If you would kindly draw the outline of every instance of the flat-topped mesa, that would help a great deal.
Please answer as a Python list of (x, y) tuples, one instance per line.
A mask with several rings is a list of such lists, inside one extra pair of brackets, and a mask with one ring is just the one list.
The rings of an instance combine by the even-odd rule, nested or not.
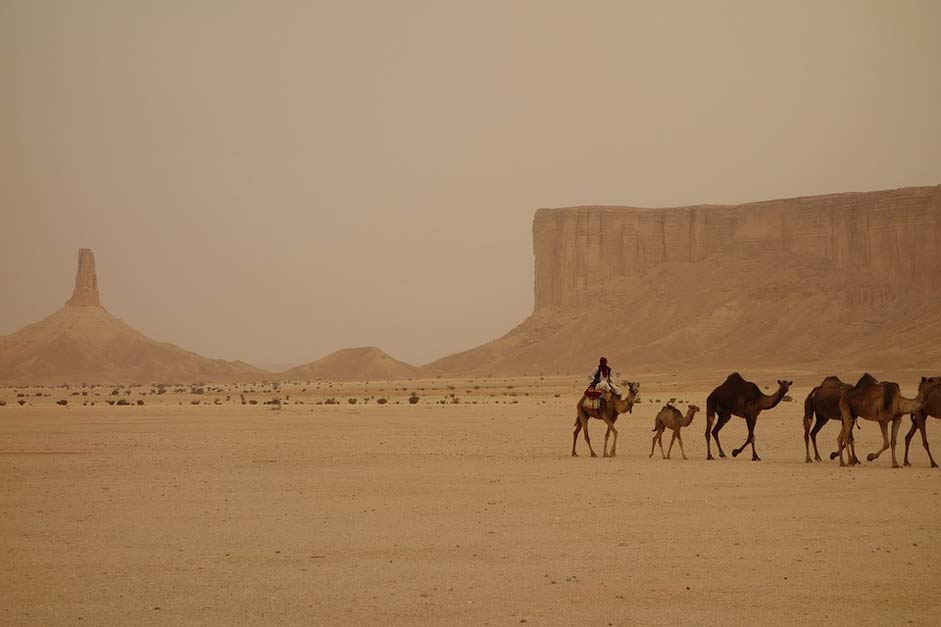
[(618, 279), (630, 277), (664, 264), (698, 262), (711, 257), (748, 258), (758, 254), (777, 255), (783, 265), (795, 258), (820, 260), (834, 268), (846, 269), (897, 285), (930, 290), (941, 288), (941, 255), (937, 250), (941, 235), (941, 185), (861, 193), (847, 193), (722, 206), (699, 206), (659, 209), (592, 206), (537, 210), (533, 225), (535, 265), (535, 311), (547, 308), (582, 308), (595, 294), (619, 284)]
[(97, 283), (94, 254), (91, 249), (81, 248), (78, 255), (78, 266), (73, 296), (66, 302), (66, 306), (94, 306), (101, 307)]

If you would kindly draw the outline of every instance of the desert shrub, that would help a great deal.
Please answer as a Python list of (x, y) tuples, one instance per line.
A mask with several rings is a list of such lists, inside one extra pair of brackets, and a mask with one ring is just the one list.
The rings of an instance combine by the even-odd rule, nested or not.
[(116, 403), (116, 405), (121, 406), (126, 406), (130, 405), (130, 402), (126, 399), (119, 399)]
[(251, 405), (257, 405), (258, 401), (256, 399), (252, 399), (247, 402)]
[(198, 400), (193, 400), (189, 402), (192, 404), (190, 405), (199, 405), (200, 403), (200, 401)]
[(203, 387), (200, 387), (196, 388), (192, 388), (191, 393), (199, 395), (201, 395), (205, 393), (205, 389)]
[(21, 406), (25, 405), (26, 401), (24, 400), (19, 400), (17, 401), (20, 406)]
[(794, 399), (789, 395), (785, 395), (782, 400), (785, 402), (793, 402)]
[(412, 393), (408, 400), (410, 404), (416, 404), (418, 403), (420, 399), (417, 394), (413, 393)]
[(67, 400), (63, 399), (61, 400), (56, 401), (56, 404), (62, 406), (67, 406), (68, 402)]
[(347, 402), (352, 405), (352, 404), (356, 404), (357, 400), (355, 397), (351, 397), (347, 399)]
[(112, 396), (116, 396), (119, 395), (119, 390), (117, 389), (113, 389), (115, 390), (112, 390), (110, 395)]
[(0, 400), (0, 406), (5, 406), (7, 405), (7, 401), (3, 400)]
[(382, 405), (386, 404), (389, 401), (385, 398), (383, 397), (379, 397), (381, 398), (376, 399), (376, 403)]
[(138, 406), (142, 406), (144, 405), (144, 401), (140, 399), (139, 398), (136, 402)]

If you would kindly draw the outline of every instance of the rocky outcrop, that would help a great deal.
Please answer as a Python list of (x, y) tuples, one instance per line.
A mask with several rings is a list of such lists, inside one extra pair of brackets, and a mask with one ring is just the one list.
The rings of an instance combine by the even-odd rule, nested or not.
[(109, 313), (100, 303), (93, 252), (81, 248), (74, 294), (65, 306), (46, 318), (10, 335), (0, 337), (0, 385), (8, 385), (80, 383), (176, 383), (245, 381), (267, 378), (271, 375), (244, 362), (210, 359), (168, 343), (154, 341)]
[(78, 268), (72, 297), (66, 302), (66, 306), (101, 306), (98, 288), (94, 254), (90, 249), (80, 248), (78, 258)]
[(698, 206), (662, 209), (645, 209), (629, 207), (582, 207), (537, 210), (533, 225), (533, 242), (535, 261), (535, 309), (583, 306), (591, 293), (607, 290), (614, 279), (631, 277), (667, 262), (699, 262), (712, 257), (747, 258), (756, 252), (823, 260), (834, 268), (857, 272), (904, 287), (941, 288), (941, 185), (865, 193), (848, 193), (770, 201), (731, 206)]
[(941, 185), (866, 193), (849, 193), (727, 206), (700, 206), (665, 209), (622, 207), (581, 207), (537, 210), (533, 226), (535, 265), (535, 302), (533, 314), (501, 339), (427, 365), (428, 372), (444, 374), (525, 374), (586, 372), (602, 353), (624, 370), (767, 367), (816, 368), (825, 364), (844, 369), (928, 368), (941, 360)]

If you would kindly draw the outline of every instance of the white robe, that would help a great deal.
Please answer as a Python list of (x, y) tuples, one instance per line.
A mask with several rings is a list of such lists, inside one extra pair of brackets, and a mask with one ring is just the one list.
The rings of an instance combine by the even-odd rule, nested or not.
[[(595, 389), (603, 391), (612, 391), (616, 396), (621, 397), (621, 391), (619, 387), (615, 385), (610, 374), (608, 378), (599, 377), (599, 381), (595, 388)], [(589, 376), (589, 383), (593, 382), (599, 374), (599, 366), (596, 366)]]

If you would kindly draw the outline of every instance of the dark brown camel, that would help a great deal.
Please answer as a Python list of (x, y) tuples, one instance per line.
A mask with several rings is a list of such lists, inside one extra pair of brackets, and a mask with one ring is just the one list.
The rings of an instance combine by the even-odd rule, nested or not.
[[(707, 397), (707, 417), (705, 435), (707, 442), (707, 460), (712, 460), (710, 434), (715, 439), (720, 457), (726, 457), (718, 438), (719, 432), (730, 419), (734, 415), (744, 418), (748, 429), (748, 435), (742, 446), (732, 451), (733, 458), (737, 456), (747, 445), (751, 444), (753, 461), (761, 461), (755, 450), (755, 440), (754, 431), (758, 415), (764, 410), (773, 408), (781, 401), (793, 382), (784, 380), (778, 380), (778, 389), (772, 396), (764, 395), (756, 384), (744, 380), (739, 373), (734, 372)], [(716, 414), (718, 419), (713, 430), (713, 424)]]
[[(572, 456), (577, 456), (576, 449), (577, 438), (580, 431), (584, 430), (584, 438), (589, 448), (591, 457), (597, 457), (591, 445), (588, 430), (588, 422), (590, 418), (600, 419), (606, 423), (607, 427), (605, 437), (603, 453), (603, 457), (612, 457), (616, 455), (616, 448), (618, 432), (614, 425), (620, 413), (630, 413), (638, 394), (639, 382), (628, 382), (628, 392), (619, 398), (608, 392), (604, 392), (605, 402), (601, 411), (584, 407), (588, 399), (583, 395), (577, 406), (577, 416), (574, 426)], [(610, 453), (608, 451), (608, 438), (613, 433), (614, 437)]]
[[(929, 415), (936, 418), (941, 418), (941, 387), (937, 387), (928, 396), (925, 405), (921, 411), (911, 414), (912, 426), (905, 438), (905, 452), (903, 465), (909, 466), (909, 449), (912, 438), (916, 430), (920, 431), (923, 445), (929, 457), (931, 467), (935, 468), (939, 466), (932, 457), (926, 434), (926, 420)], [(941, 377), (929, 377), (927, 380), (932, 386), (941, 385)]]
[[(921, 411), (925, 404), (927, 397), (937, 386), (923, 377), (919, 384), (917, 397), (913, 399), (902, 397), (898, 383), (891, 382), (877, 382), (867, 373), (853, 387), (844, 391), (840, 401), (843, 427), (838, 440), (840, 465), (845, 466), (843, 451), (847, 445), (855, 418), (861, 418), (878, 422), (883, 436), (883, 447), (878, 451), (867, 455), (867, 461), (873, 461), (891, 446), (892, 468), (899, 468), (895, 454), (898, 430), (904, 413), (913, 414)], [(889, 423), (892, 423), (891, 444), (887, 431)]]
[[(804, 402), (804, 436), (806, 456), (805, 463), (822, 462), (818, 449), (816, 437), (821, 428), (829, 421), (836, 421), (841, 423), (842, 417), (839, 407), (839, 401), (844, 389), (853, 387), (843, 382), (837, 376), (827, 376), (822, 383), (810, 392)], [(855, 444), (851, 431), (850, 436), (850, 456), (854, 463), (859, 463), (855, 453)], [(813, 461), (810, 456), (809, 449), (811, 440), (815, 452)], [(811, 431), (811, 422), (816, 413), (816, 421)], [(833, 452), (829, 459), (834, 459), (838, 453)]]

